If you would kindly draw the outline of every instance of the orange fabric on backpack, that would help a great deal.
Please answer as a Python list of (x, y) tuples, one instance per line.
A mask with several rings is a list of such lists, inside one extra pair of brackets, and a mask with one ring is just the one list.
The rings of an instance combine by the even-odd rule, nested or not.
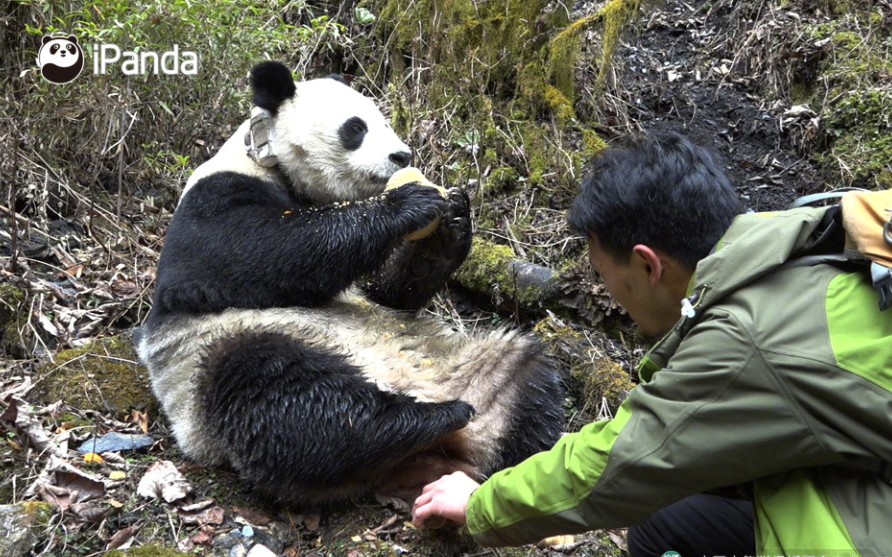
[(845, 255), (852, 259), (868, 259), (892, 269), (892, 199), (892, 189), (879, 191), (854, 191), (842, 196), (841, 201), (843, 224), (846, 234)]

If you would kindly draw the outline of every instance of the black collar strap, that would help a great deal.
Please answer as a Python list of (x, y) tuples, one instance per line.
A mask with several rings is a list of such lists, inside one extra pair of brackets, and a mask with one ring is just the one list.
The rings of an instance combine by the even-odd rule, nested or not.
[(274, 151), (272, 143), (275, 139), (274, 117), (270, 112), (262, 108), (256, 106), (252, 108), (249, 129), (244, 138), (247, 155), (259, 165), (266, 168), (273, 167), (278, 163), (278, 159)]

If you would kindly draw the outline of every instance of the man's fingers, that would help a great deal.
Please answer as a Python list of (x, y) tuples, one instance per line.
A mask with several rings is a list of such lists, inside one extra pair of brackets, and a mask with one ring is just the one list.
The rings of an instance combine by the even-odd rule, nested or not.
[(412, 523), (419, 527), (423, 527), (425, 520), (430, 517), (432, 513), (432, 509), (430, 504), (418, 505), (416, 503), (416, 507), (413, 510), (413, 518)]
[(435, 480), (435, 481), (428, 484), (423, 487), (422, 493), (425, 494), (429, 493), (431, 490), (435, 489), (435, 488), (440, 481), (441, 480)]

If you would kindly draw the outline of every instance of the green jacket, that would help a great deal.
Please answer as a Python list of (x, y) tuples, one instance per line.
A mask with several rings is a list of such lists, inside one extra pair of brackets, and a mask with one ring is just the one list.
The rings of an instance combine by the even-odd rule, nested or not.
[(483, 545), (521, 545), (552, 535), (634, 525), (657, 510), (687, 496), (721, 487), (752, 484), (759, 555), (887, 556), (892, 550), (892, 486), (877, 473), (892, 459), (892, 314), (878, 311), (878, 298), (865, 273), (832, 265), (798, 266), (785, 264), (804, 250), (825, 209), (800, 209), (776, 213), (747, 214), (737, 218), (711, 255), (699, 262), (689, 288), (696, 315), (682, 319), (651, 350), (638, 369), (643, 383), (634, 389), (611, 420), (598, 421), (562, 438), (554, 447), (492, 477), (471, 495), (467, 515), (469, 532)]

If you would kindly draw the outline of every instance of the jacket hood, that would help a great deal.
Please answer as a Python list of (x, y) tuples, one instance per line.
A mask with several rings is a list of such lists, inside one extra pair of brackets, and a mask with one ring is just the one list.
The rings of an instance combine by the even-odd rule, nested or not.
[(663, 367), (688, 329), (700, 319), (705, 310), (718, 303), (729, 294), (775, 271), (797, 257), (804, 254), (817, 242), (826, 226), (824, 220), (829, 208), (807, 207), (783, 211), (744, 214), (737, 217), (710, 254), (699, 262), (688, 287), (687, 297), (682, 304), (683, 312), (680, 320), (667, 335), (654, 346), (641, 362), (638, 372), (642, 379), (647, 382), (655, 371)]
[(737, 217), (710, 254), (698, 263), (689, 288), (689, 296), (701, 292), (702, 299), (691, 302), (696, 306), (706, 308), (749, 283), (775, 271), (792, 259), (804, 254), (815, 244), (823, 228), (822, 223), (828, 208), (803, 208), (777, 212), (749, 213)]

